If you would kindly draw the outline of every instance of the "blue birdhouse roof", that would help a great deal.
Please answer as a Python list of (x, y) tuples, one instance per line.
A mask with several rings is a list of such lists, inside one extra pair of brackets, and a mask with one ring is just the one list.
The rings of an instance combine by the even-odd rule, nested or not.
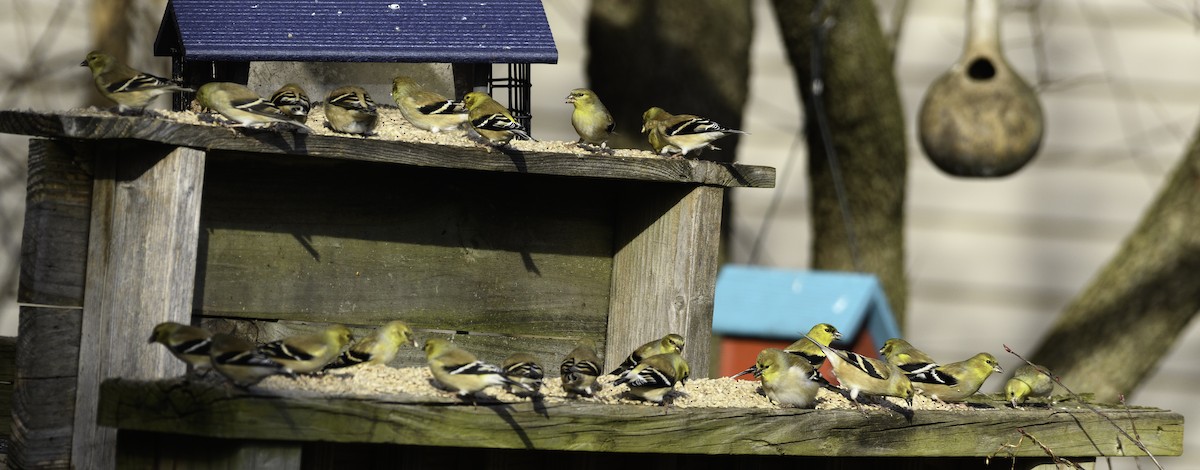
[(182, 55), (184, 60), (198, 61), (398, 62), (479, 63), (557, 63), (557, 51), (541, 0), (169, 0), (154, 50), (160, 55)]
[(753, 266), (725, 265), (718, 275), (714, 304), (713, 332), (718, 334), (776, 339), (794, 339), (818, 323), (830, 323), (847, 338), (855, 338), (863, 328), (870, 332), (879, 347), (887, 339), (901, 335), (881, 286), (873, 275), (853, 273), (778, 269)]

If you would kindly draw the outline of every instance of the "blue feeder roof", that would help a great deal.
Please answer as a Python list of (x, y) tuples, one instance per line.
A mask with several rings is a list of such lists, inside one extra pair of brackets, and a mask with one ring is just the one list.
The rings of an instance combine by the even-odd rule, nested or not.
[(557, 63), (557, 51), (541, 0), (170, 0), (154, 49), (160, 55), (173, 55), (172, 50), (182, 52), (184, 60), (196, 61), (402, 62), (477, 63)]
[(818, 323), (830, 323), (847, 338), (854, 338), (863, 327), (870, 332), (878, 347), (889, 338), (900, 337), (900, 332), (880, 285), (874, 275), (853, 273), (778, 269), (753, 266), (725, 265), (718, 275), (714, 304), (713, 332), (718, 334), (776, 339), (794, 339)]

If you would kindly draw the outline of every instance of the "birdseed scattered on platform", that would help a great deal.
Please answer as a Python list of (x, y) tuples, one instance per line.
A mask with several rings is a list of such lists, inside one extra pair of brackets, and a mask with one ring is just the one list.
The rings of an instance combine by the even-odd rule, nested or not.
[[(454, 393), (436, 388), (427, 367), (408, 367), (396, 368), (388, 366), (365, 365), (329, 371), (325, 375), (292, 377), (270, 376), (254, 388), (270, 393), (313, 395), (335, 397), (385, 398), (392, 396), (402, 396), (408, 401), (419, 401), (423, 399), (440, 402), (453, 402), (458, 400)], [(677, 386), (672, 406), (680, 408), (779, 408), (759, 392), (759, 382), (725, 378), (689, 380), (684, 386)], [(561, 403), (573, 400), (588, 403), (657, 406), (626, 395), (627, 386), (613, 386), (614, 376), (602, 376), (598, 381), (603, 387), (594, 397), (568, 398), (562, 389), (560, 379), (556, 376), (547, 378), (541, 392), (546, 403)], [(840, 393), (825, 388), (818, 392), (817, 409), (856, 409), (855, 405)], [(977, 409), (965, 404), (937, 402), (923, 396), (916, 396), (913, 405), (913, 410), (964, 410)], [(862, 399), (864, 410), (892, 409), (897, 410), (907, 407), (899, 398), (887, 398), (888, 404), (880, 407), (878, 399)], [(519, 402), (528, 400), (507, 392), (501, 387), (492, 387), (481, 392), (481, 396), (490, 396), (501, 402)]]

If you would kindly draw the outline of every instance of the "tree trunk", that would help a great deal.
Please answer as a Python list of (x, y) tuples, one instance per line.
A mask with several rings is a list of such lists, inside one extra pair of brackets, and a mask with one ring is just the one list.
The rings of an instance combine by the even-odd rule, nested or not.
[[(587, 35), (589, 54), (587, 69), (590, 85), (615, 118), (617, 128), (610, 145), (615, 147), (650, 149), (646, 136), (641, 133), (642, 115), (649, 107), (658, 106), (674, 114), (695, 114), (711, 119), (727, 127), (741, 129), (743, 112), (749, 92), (750, 47), (753, 30), (752, 3), (747, 0), (593, 0), (589, 17)], [(715, 142), (721, 150), (706, 150), (699, 158), (724, 162), (734, 162), (739, 137), (734, 135)], [(723, 201), (720, 258), (724, 263), (729, 245), (731, 196)]]
[[(797, 76), (805, 110), (809, 160), (813, 233), (812, 260), (815, 269), (869, 272), (879, 277), (899, 324), (903, 325), (908, 294), (904, 265), (904, 203), (907, 161), (902, 111), (888, 46), (870, 0), (773, 0), (789, 58)], [(834, 174), (839, 173), (851, 222), (844, 219)], [(823, 82), (821, 101), (816, 103), (812, 85), (815, 72)], [(813, 52), (817, 53), (819, 71), (814, 69)], [(812, 11), (822, 7), (816, 22)], [(828, 148), (837, 156), (831, 160)]]
[(1189, 321), (1200, 309), (1200, 136), (1199, 132), (1186, 155), (1168, 178), (1157, 199), (1144, 215), (1138, 226), (1127, 238), (1118, 252), (1083, 291), (1073, 300), (1031, 357), (1032, 361), (1046, 366), (1077, 392), (1094, 392), (1098, 400), (1115, 400), (1118, 395), (1131, 393), (1171, 348)]
[[(617, 133), (612, 143), (619, 147), (650, 148), (645, 136), (640, 133), (643, 112), (650, 107), (659, 106), (674, 114), (697, 114), (711, 119), (728, 127), (741, 129), (742, 116), (749, 90), (749, 53), (753, 27), (751, 3), (747, 1), (707, 0), (666, 0), (658, 1), (624, 0), (594, 0), (592, 4), (587, 36), (590, 55), (587, 70), (591, 86), (612, 113), (617, 123)], [(733, 161), (737, 144), (737, 135), (717, 141), (720, 151), (705, 151), (702, 158), (719, 161)]]

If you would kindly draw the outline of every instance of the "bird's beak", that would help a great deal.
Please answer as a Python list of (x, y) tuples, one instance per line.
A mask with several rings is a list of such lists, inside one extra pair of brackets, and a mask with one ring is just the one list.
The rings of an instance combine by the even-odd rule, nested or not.
[(835, 332), (833, 335), (834, 340), (838, 340), (844, 337), (843, 336), (840, 332)]
[(576, 100), (574, 96), (572, 95), (568, 95), (565, 99), (565, 103), (571, 104), (575, 103)]
[(1002, 368), (999, 364), (998, 364), (994, 366), (993, 370), (997, 373), (1002, 373), (1004, 372)]
[(735, 379), (743, 375), (744, 375), (757, 372), (757, 367), (753, 365), (748, 368), (731, 377), (733, 379)]
[(87, 62), (88, 61), (84, 60), (78, 65), (83, 66), (87, 66)]

